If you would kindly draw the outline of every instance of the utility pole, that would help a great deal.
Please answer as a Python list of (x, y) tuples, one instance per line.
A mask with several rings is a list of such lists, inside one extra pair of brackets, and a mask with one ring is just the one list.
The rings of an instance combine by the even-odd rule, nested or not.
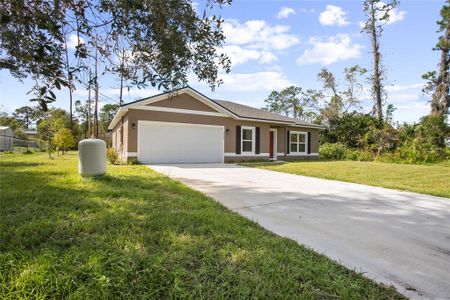
[(125, 51), (126, 50), (122, 49), (122, 56), (120, 70), (120, 88), (119, 103), (120, 107), (123, 103), (123, 82), (124, 64), (125, 54), (124, 56)]
[(99, 87), (98, 82), (98, 54), (97, 43), (97, 39), (95, 39), (95, 45), (96, 49), (95, 54), (95, 87), (94, 85), (95, 91), (95, 99), (94, 118), (94, 137), (97, 138), (98, 138), (98, 109), (99, 95), (98, 91)]
[(88, 91), (88, 119), (87, 117), (88, 125), (88, 137), (91, 137), (91, 86), (92, 76), (90, 68), (89, 70), (89, 74)]

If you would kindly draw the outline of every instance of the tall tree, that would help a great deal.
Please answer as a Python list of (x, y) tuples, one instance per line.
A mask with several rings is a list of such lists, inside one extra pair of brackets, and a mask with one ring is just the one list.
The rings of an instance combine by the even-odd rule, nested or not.
[(315, 95), (312, 90), (303, 91), (301, 87), (290, 86), (280, 91), (272, 91), (271, 93), (265, 101), (266, 105), (265, 110), (279, 114), (283, 113), (287, 116), (293, 117), (295, 119), (299, 119), (313, 121), (317, 115), (316, 112), (317, 102), (318, 98), (316, 93)]
[(338, 85), (334, 74), (327, 69), (323, 67), (317, 76), (320, 81), (322, 81), (324, 91), (331, 93), (329, 97), (329, 101), (322, 110), (322, 114), (325, 114), (326, 119), (329, 120), (337, 118), (341, 115), (343, 107), (343, 100), (341, 94), (338, 90)]
[[(97, 1), (77, 0), (67, 0), (63, 1), (45, 0), (11, 1), (0, 1), (0, 69), (7, 69), (15, 77), (22, 79), (30, 77), (37, 82), (33, 91), (36, 95), (34, 99), (46, 110), (48, 103), (54, 101), (56, 97), (52, 90), (68, 87), (65, 64), (64, 34), (75, 35), (77, 40), (74, 54), (79, 63), (79, 70), (84, 70), (90, 65), (95, 48), (99, 51), (100, 60), (110, 61), (119, 56), (125, 46), (133, 55), (127, 66), (132, 69), (131, 83), (139, 88), (149, 85), (168, 90), (187, 84), (187, 75), (194, 72), (200, 81), (205, 81), (213, 89), (220, 83), (219, 70), (230, 71), (230, 59), (218, 49), (223, 45), (225, 38), (221, 27), (223, 19), (213, 14), (220, 8), (231, 3), (231, 0), (208, 0), (203, 14), (198, 14), (192, 5), (193, 0), (156, 1), (152, 0), (133, 1), (125, 0), (101, 0)], [(79, 73), (73, 72), (73, 80), (81, 79)], [(98, 42), (92, 43), (98, 37)]]
[(288, 111), (288, 115), (290, 111), (291, 112), (294, 119), (299, 119), (302, 115), (303, 117), (303, 105), (301, 96), (302, 92), (302, 87), (291, 86), (284, 89), (280, 92), (282, 98)]
[(100, 114), (99, 121), (103, 132), (107, 132), (109, 124), (110, 124), (115, 115), (119, 108), (119, 105), (115, 104), (105, 104), (100, 110)]
[(383, 82), (385, 75), (382, 64), (382, 56), (380, 50), (380, 39), (383, 31), (383, 27), (389, 22), (390, 12), (398, 6), (399, 2), (396, 0), (391, 0), (386, 3), (380, 0), (364, 0), (363, 6), (367, 19), (363, 26), (362, 31), (367, 33), (370, 37), (372, 46), (371, 52), (373, 56), (373, 73), (370, 79), (372, 86), (372, 95), (374, 103), (374, 107), (373, 111), (380, 123), (383, 121), (383, 101), (385, 93)]
[(323, 92), (314, 92), (308, 96), (314, 96), (316, 105), (317, 105), (320, 112), (320, 118), (324, 124), (330, 124), (335, 120), (339, 119), (342, 115), (352, 109), (357, 111), (361, 109), (360, 104), (359, 95), (362, 90), (362, 85), (360, 82), (360, 78), (365, 74), (366, 70), (358, 65), (355, 65), (344, 69), (344, 80), (345, 88), (342, 89), (336, 79), (335, 75), (326, 68), (321, 69), (317, 76), (319, 81), (321, 81), (323, 85)]
[(67, 36), (65, 33), (64, 38), (64, 40), (65, 64), (66, 71), (67, 81), (69, 92), (69, 98), (70, 104), (69, 102), (70, 111), (69, 109), (70, 115), (70, 129), (73, 130), (73, 90), (74, 86), (72, 81), (72, 72), (70, 67), (70, 63), (69, 54), (67, 43)]
[(367, 71), (366, 69), (359, 66), (359, 65), (355, 65), (344, 69), (344, 75), (346, 86), (347, 84), (345, 91), (342, 92), (343, 101), (344, 105), (343, 106), (344, 112), (348, 112), (349, 108), (355, 108), (358, 110), (361, 108), (360, 105), (359, 93), (362, 91), (363, 87), (359, 80), (361, 76), (363, 76)]
[(81, 100), (76, 100), (74, 104), (75, 108), (75, 113), (78, 120), (80, 124), (82, 130), (84, 134), (84, 138), (86, 138), (90, 135), (89, 130), (90, 132), (90, 111), (89, 113), (90, 105), (88, 101), (87, 100), (84, 104)]
[(16, 109), (13, 113), (13, 117), (17, 119), (26, 129), (30, 128), (31, 125), (34, 119), (35, 113), (34, 109), (32, 107), (28, 106), (23, 106), (21, 107)]
[(435, 70), (422, 75), (422, 78), (428, 80), (428, 82), (424, 89), (425, 92), (432, 92), (431, 107), (431, 113), (434, 115), (445, 115), (449, 113), (450, 103), (450, 71), (449, 73), (450, 65), (450, 6), (447, 2), (440, 11), (441, 19), (437, 22), (439, 26), (438, 32), (442, 33), (434, 50), (441, 51), (438, 74)]
[(264, 109), (271, 112), (279, 114), (283, 113), (285, 110), (284, 108), (285, 104), (279, 92), (277, 91), (272, 91), (269, 95), (264, 101), (265, 105)]

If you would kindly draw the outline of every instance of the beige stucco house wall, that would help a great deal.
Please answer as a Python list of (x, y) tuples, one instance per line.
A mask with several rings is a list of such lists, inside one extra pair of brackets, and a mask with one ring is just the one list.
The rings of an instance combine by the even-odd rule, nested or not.
[[(224, 162), (251, 160), (269, 160), (270, 144), (270, 132), (273, 131), (274, 136), (273, 159), (306, 159), (318, 157), (319, 137), (320, 127), (316, 125), (306, 126), (283, 124), (277, 121), (265, 120), (251, 120), (228, 115), (219, 110), (204, 99), (199, 100), (200, 96), (189, 88), (188, 92), (181, 92), (175, 95), (169, 95), (157, 101), (146, 104), (145, 100), (125, 107), (127, 109), (117, 114), (111, 125), (113, 141), (113, 148), (120, 152), (124, 159), (138, 157), (138, 150), (139, 122), (148, 121), (167, 122), (224, 126)], [(259, 129), (259, 152), (252, 155), (236, 153), (237, 133), (243, 125)], [(287, 132), (299, 131), (309, 135), (308, 153), (297, 155), (292, 154), (287, 150), (289, 146)]]

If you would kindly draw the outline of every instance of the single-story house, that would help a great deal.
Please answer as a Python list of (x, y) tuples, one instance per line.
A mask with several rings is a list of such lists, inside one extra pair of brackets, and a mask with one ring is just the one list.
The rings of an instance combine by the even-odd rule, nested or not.
[(276, 160), (318, 158), (319, 132), (321, 126), (229, 101), (211, 99), (190, 87), (185, 87), (169, 93), (164, 93), (125, 104), (121, 106), (110, 124), (109, 128), (112, 132), (112, 147), (116, 149), (125, 160), (133, 158), (143, 163), (199, 163), (232, 162), (251, 160)]
[(37, 139), (38, 135), (38, 134), (37, 130), (31, 129), (27, 129), (29, 130), (25, 130), (24, 132), (27, 137), (31, 139)]

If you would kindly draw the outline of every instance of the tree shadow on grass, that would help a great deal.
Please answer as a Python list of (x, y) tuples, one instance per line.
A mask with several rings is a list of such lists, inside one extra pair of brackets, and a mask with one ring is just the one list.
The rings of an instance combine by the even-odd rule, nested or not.
[[(2, 191), (0, 209), (0, 270), (3, 275), (0, 294), (5, 297), (25, 297), (36, 296), (56, 298), (72, 297), (85, 298), (262, 298), (272, 297), (279, 298), (303, 297), (326, 298), (345, 296), (352, 298), (393, 298), (400, 297), (392, 290), (384, 290), (372, 282), (289, 240), (280, 238), (264, 230), (254, 223), (231, 212), (205, 196), (144, 167), (116, 167), (110, 175), (90, 179), (68, 180), (68, 184), (57, 184), (51, 179), (71, 175), (72, 169), (52, 169), (52, 177), (40, 170), (38, 163), (20, 165), (13, 163), (2, 169)], [(15, 172), (21, 166), (21, 172)]]
[(1, 161), (0, 159), (0, 170), (3, 170), (3, 168), (7, 168), (11, 167), (15, 168), (26, 167), (33, 167), (38, 166), (43, 164), (44, 163), (34, 162), (17, 162)]

